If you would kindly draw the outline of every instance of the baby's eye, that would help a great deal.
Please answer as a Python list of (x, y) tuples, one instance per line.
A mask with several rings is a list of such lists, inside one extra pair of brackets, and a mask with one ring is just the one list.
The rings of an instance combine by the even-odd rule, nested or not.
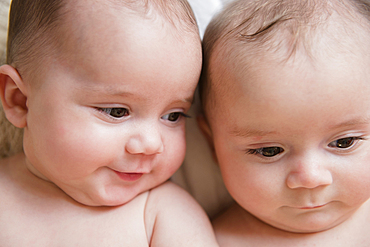
[(284, 150), (283, 148), (279, 147), (266, 147), (262, 148), (256, 149), (251, 149), (246, 153), (251, 154), (257, 154), (261, 155), (265, 157), (272, 157), (277, 155), (283, 152)]
[(174, 113), (170, 113), (165, 115), (161, 117), (162, 119), (167, 120), (172, 122), (176, 122), (181, 117), (189, 117), (189, 116), (181, 112), (172, 112)]
[(346, 138), (342, 138), (332, 142), (327, 145), (330, 147), (331, 147), (343, 149), (351, 147), (357, 140), (361, 140), (364, 138), (358, 137), (350, 137)]
[(102, 111), (111, 116), (115, 118), (121, 118), (129, 115), (129, 110), (125, 108), (100, 108), (101, 110)]

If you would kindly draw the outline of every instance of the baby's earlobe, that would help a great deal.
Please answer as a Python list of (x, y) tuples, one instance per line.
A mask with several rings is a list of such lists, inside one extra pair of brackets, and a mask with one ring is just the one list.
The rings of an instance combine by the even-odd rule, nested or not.
[(23, 82), (19, 74), (16, 69), (9, 65), (4, 65), (0, 67), (0, 94), (1, 100), (5, 115), (10, 122), (15, 126), (19, 128), (22, 128), (26, 126), (26, 117), (28, 110), (26, 105), (27, 97), (21, 88), (24, 86)]

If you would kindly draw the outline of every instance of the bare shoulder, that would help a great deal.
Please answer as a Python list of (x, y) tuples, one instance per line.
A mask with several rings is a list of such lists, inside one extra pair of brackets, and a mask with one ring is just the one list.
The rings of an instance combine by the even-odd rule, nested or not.
[(199, 215), (203, 217), (205, 216), (205, 212), (192, 196), (186, 191), (177, 185), (171, 182), (167, 182), (153, 189), (149, 193), (149, 195), (146, 210), (149, 213), (154, 211), (156, 215), (161, 214), (167, 214), (171, 212), (183, 212), (184, 209), (190, 214), (188, 215), (194, 214)]
[(187, 215), (187, 217), (193, 217), (200, 220), (205, 219), (208, 221), (208, 217), (206, 215), (204, 211), (201, 207), (190, 194), (183, 189), (177, 185), (171, 182), (167, 182), (151, 190), (149, 194), (145, 211), (146, 217), (147, 219), (152, 218), (154, 221), (158, 216), (160, 217), (168, 215), (181, 213), (181, 215)]
[[(166, 205), (161, 205), (161, 207), (164, 206), (171, 206), (165, 204), (169, 203), (176, 203), (178, 202), (174, 199), (180, 200), (182, 201), (181, 205), (185, 201), (191, 204), (197, 204), (191, 195), (186, 191), (177, 185), (172, 182), (169, 181), (151, 190), (150, 191), (149, 200), (152, 201), (156, 201), (155, 205), (158, 203), (163, 203)], [(159, 199), (160, 197), (160, 200), (156, 200)]]
[(167, 182), (151, 190), (149, 194), (145, 211), (145, 222), (150, 241), (152, 246), (218, 246), (216, 242), (211, 224), (205, 212), (190, 194), (178, 186), (171, 182)]

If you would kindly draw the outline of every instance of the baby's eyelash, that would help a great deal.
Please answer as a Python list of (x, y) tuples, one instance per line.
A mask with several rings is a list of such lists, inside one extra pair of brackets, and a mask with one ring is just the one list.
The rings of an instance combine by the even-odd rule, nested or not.
[[(368, 140), (364, 137), (350, 137), (354, 139), (352, 140), (356, 140), (354, 141), (359, 140)], [(344, 139), (345, 139), (345, 138), (344, 137)]]
[(112, 108), (96, 108), (98, 111), (109, 116), (114, 119), (120, 119), (128, 116), (130, 113), (128, 109), (121, 107), (116, 107)]
[(165, 115), (161, 117), (161, 119), (175, 123), (175, 122), (179, 121), (179, 119), (183, 117), (188, 118), (190, 118), (190, 116), (182, 112), (172, 112), (170, 113)]
[(271, 158), (280, 154), (284, 152), (284, 149), (280, 147), (274, 146), (270, 146), (272, 147), (266, 147), (255, 149), (250, 149), (245, 152), (248, 154), (257, 155), (262, 156), (266, 158)]
[(253, 154), (251, 155), (255, 154), (258, 154), (259, 153), (258, 149), (250, 149), (246, 151), (246, 154)]
[(191, 116), (182, 112), (180, 113), (181, 115), (182, 116), (186, 118), (193, 118)]

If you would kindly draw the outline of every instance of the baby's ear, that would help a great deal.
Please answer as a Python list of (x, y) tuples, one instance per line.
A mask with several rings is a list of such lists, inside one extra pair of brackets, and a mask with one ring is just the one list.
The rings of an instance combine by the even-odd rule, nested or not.
[(199, 127), (201, 131), (205, 137), (211, 150), (213, 159), (217, 164), (217, 157), (215, 151), (214, 145), (212, 132), (210, 127), (204, 115), (202, 114), (201, 114), (197, 116), (197, 122)]
[(27, 99), (24, 82), (16, 69), (9, 65), (4, 65), (0, 67), (0, 95), (3, 108), (6, 116), (9, 121), (15, 126), (19, 128), (24, 128), (26, 125), (26, 118), (28, 110), (26, 103)]

